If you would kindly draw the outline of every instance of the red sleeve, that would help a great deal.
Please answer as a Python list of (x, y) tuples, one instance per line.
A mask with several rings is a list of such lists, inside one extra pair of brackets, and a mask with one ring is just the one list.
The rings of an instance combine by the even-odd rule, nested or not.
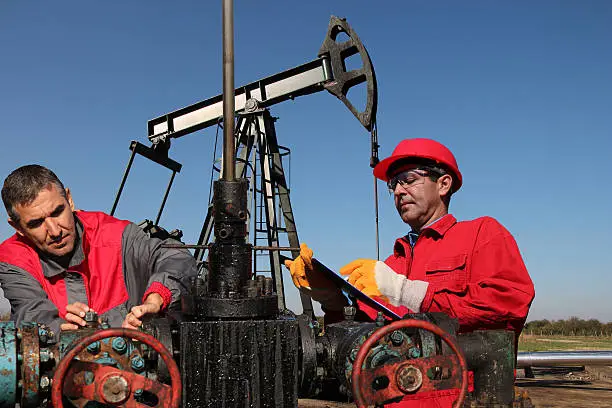
[(519, 334), (525, 322), (530, 305), (535, 295), (534, 287), (526, 269), (515, 240), (505, 228), (492, 218), (487, 218), (483, 223), (477, 237), (468, 270), (463, 282), (431, 282), (420, 310), (428, 312), (443, 312), (458, 319), (461, 332), (481, 329), (510, 329)]
[(161, 309), (161, 311), (165, 310), (168, 306), (172, 300), (172, 293), (167, 287), (162, 284), (158, 282), (153, 282), (149, 288), (148, 288), (143, 296), (142, 300), (143, 304), (149, 294), (153, 293), (157, 293), (162, 297), (163, 303)]

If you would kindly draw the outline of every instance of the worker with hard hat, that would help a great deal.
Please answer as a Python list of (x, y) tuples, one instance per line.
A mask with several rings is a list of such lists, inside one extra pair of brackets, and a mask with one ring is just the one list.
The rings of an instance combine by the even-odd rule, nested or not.
[[(378, 163), (374, 169), (374, 176), (385, 182), (393, 195), (396, 208), (402, 220), (411, 227), (410, 232), (396, 240), (392, 254), (383, 262), (370, 259), (358, 259), (341, 268), (340, 273), (348, 276), (348, 281), (366, 294), (384, 304), (401, 316), (408, 313), (431, 312), (443, 312), (458, 321), (460, 333), (490, 329), (503, 329), (515, 331), (517, 339), (524, 325), (535, 291), (514, 238), (498, 221), (490, 217), (482, 217), (468, 221), (458, 221), (449, 211), (450, 198), (462, 185), (463, 180), (454, 155), (447, 147), (431, 139), (416, 138), (401, 141), (390, 156)], [(295, 285), (320, 303), (327, 314), (339, 313), (346, 301), (334, 284), (312, 265), (313, 252), (303, 243), (299, 257), (285, 263), (290, 270)], [(377, 311), (359, 302), (358, 308), (371, 319), (376, 318)]]

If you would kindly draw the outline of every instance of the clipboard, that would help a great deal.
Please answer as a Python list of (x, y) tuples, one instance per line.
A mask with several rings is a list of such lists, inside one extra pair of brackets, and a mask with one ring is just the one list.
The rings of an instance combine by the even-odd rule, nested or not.
[[(328, 268), (314, 257), (312, 260), (314, 266), (321, 271), (339, 288), (348, 295), (359, 300), (365, 304), (382, 313), (392, 320), (401, 320), (401, 316), (400, 316), (382, 304), (368, 296), (351, 284), (340, 275)], [(281, 255), (280, 256), (282, 263), (286, 260), (292, 261), (294, 259)]]

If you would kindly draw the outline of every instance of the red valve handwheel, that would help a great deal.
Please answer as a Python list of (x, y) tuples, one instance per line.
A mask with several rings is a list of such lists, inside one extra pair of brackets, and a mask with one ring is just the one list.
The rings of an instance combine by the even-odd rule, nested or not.
[[(151, 392), (157, 396), (159, 401), (158, 407), (169, 408), (179, 408), (181, 400), (182, 389), (180, 372), (176, 363), (166, 348), (156, 339), (152, 336), (136, 330), (121, 328), (111, 328), (102, 330), (81, 339), (66, 355), (60, 362), (54, 374), (52, 388), (52, 403), (55, 408), (63, 408), (62, 399), (66, 378), (74, 379), (75, 370), (69, 371), (72, 366), (77, 366), (83, 371), (94, 372), (94, 380), (87, 383), (80, 382), (73, 385), (73, 389), (78, 388), (78, 396), (87, 398), (91, 400), (128, 408), (143, 406), (134, 399), (133, 389), (141, 389)], [(109, 337), (120, 337), (139, 341), (151, 347), (161, 356), (167, 367), (170, 374), (172, 387), (131, 372), (118, 369), (114, 367), (73, 359), (79, 354), (90, 344)], [(111, 395), (116, 400), (110, 402), (103, 394)]]
[[(389, 387), (375, 396), (368, 392), (368, 396), (376, 400), (367, 402), (373, 405), (382, 403), (390, 398), (396, 398), (406, 394), (394, 383), (401, 370), (408, 368), (425, 372), (427, 368), (446, 363), (451, 359), (452, 374), (457, 375), (459, 369), (461, 376), (461, 385), (458, 397), (453, 408), (461, 407), (467, 393), (468, 383), (468, 370), (466, 361), (455, 340), (446, 332), (434, 324), (424, 321), (412, 319), (395, 321), (375, 331), (361, 346), (353, 364), (352, 378), (352, 388), (356, 405), (360, 408), (364, 408), (368, 406), (365, 400), (363, 390), (371, 388), (367, 382), (378, 376), (384, 376), (393, 378)], [(362, 369), (365, 359), (375, 343), (391, 332), (406, 328), (416, 328), (429, 331), (441, 337), (444, 342), (449, 346), (456, 356), (437, 356), (429, 358), (419, 358), (365, 370)], [(423, 381), (430, 385), (428, 391), (433, 389), (426, 375), (422, 375)]]

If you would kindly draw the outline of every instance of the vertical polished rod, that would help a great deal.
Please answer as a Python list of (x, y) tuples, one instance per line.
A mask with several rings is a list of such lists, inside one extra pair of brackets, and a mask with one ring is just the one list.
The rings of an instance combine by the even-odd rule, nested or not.
[(232, 182), (235, 178), (235, 150), (234, 127), (234, 111), (235, 107), (234, 84), (234, 39), (233, 8), (233, 0), (223, 0), (223, 118), (224, 126), (223, 161), (221, 178)]

